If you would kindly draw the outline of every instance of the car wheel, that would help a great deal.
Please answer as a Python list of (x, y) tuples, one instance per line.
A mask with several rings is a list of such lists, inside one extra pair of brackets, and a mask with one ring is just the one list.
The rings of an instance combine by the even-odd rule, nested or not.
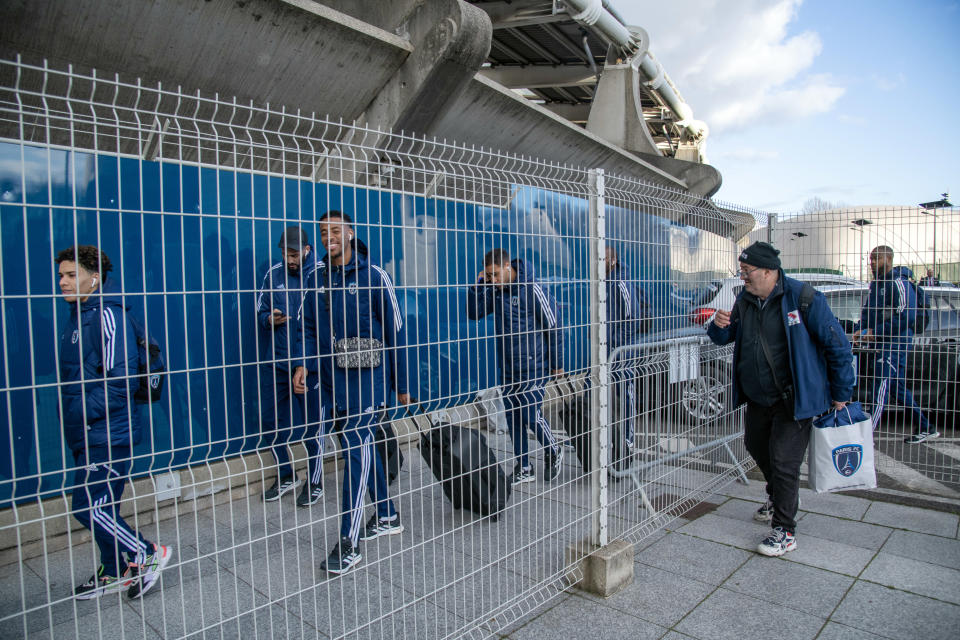
[(682, 382), (680, 391), (681, 395), (681, 405), (686, 416), (697, 422), (704, 422), (715, 419), (727, 412), (729, 388), (731, 378), (729, 367), (726, 363), (703, 363), (701, 367), (699, 378)]

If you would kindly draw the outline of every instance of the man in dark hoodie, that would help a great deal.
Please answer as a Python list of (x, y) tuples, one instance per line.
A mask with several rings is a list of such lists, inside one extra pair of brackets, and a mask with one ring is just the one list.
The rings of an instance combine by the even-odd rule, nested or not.
[(112, 266), (108, 257), (95, 246), (82, 245), (65, 248), (57, 256), (60, 290), (71, 311), (62, 333), (59, 354), (60, 386), (60, 413), (66, 441), (74, 456), (76, 471), (71, 507), (77, 520), (92, 533), (100, 551), (100, 564), (94, 576), (74, 589), (76, 599), (90, 599), (125, 589), (130, 598), (142, 596), (154, 585), (172, 556), (172, 548), (154, 543), (132, 528), (119, 514), (119, 504), (129, 478), (133, 446), (141, 440), (141, 419), (138, 406), (133, 400), (139, 363), (138, 337), (118, 290), (105, 280)]
[(516, 461), (513, 477), (513, 483), (531, 482), (535, 479), (529, 459), (527, 429), (532, 429), (544, 450), (544, 481), (550, 481), (560, 473), (564, 450), (557, 441), (542, 411), (547, 376), (559, 377), (563, 375), (563, 348), (559, 309), (555, 300), (535, 279), (531, 268), (521, 260), (511, 260), (508, 251), (498, 248), (487, 253), (477, 282), (468, 292), (467, 313), (472, 320), (494, 313), (505, 405)]
[(330, 403), (322, 401), (316, 370), (306, 382), (304, 394), (291, 393), (292, 375), (301, 362), (297, 359), (298, 341), (317, 339), (313, 333), (303, 334), (303, 302), (307, 292), (315, 288), (316, 261), (307, 234), (298, 226), (288, 226), (282, 234), (278, 245), (284, 257), (267, 271), (257, 303), (257, 310), (260, 329), (260, 387), (261, 429), (270, 444), (277, 462), (277, 479), (263, 494), (264, 501), (274, 501), (297, 486), (297, 481), (288, 444), (295, 427), (305, 424), (304, 443), (308, 457), (307, 480), (297, 499), (297, 505), (305, 507), (316, 503), (323, 495), (322, 472), (322, 447), (325, 423)]
[(758, 521), (771, 521), (773, 531), (758, 545), (758, 552), (768, 556), (780, 556), (796, 548), (796, 519), (799, 497), (799, 472), (808, 444), (812, 420), (829, 409), (842, 409), (851, 397), (854, 384), (850, 343), (822, 293), (814, 290), (810, 285), (788, 277), (782, 271), (778, 250), (766, 242), (755, 242), (740, 253), (740, 276), (745, 284), (731, 311), (719, 310), (706, 330), (712, 341), (721, 346), (735, 341), (733, 357), (733, 406), (746, 402), (744, 444), (766, 479), (768, 499), (753, 516)]
[(903, 440), (909, 444), (917, 444), (940, 435), (924, 414), (906, 386), (906, 365), (909, 352), (913, 345), (914, 329), (918, 313), (916, 288), (910, 280), (913, 274), (907, 267), (893, 267), (894, 251), (890, 246), (881, 245), (871, 250), (869, 261), (874, 278), (870, 285), (867, 300), (862, 309), (860, 325), (854, 335), (854, 343), (872, 345), (875, 349), (870, 365), (873, 393), (872, 417), (875, 429), (892, 391), (900, 405), (912, 411), (917, 423), (917, 431)]
[[(607, 246), (605, 251), (606, 261), (607, 331), (608, 355), (620, 347), (637, 344), (650, 318), (649, 306), (643, 290), (620, 261), (618, 253), (613, 246)], [(616, 456), (622, 457), (633, 449), (634, 443), (636, 416), (638, 408), (638, 388), (641, 381), (640, 372), (636, 365), (638, 358), (637, 352), (627, 352), (611, 363), (611, 376), (614, 382), (614, 405), (625, 451), (618, 446), (613, 447)]]

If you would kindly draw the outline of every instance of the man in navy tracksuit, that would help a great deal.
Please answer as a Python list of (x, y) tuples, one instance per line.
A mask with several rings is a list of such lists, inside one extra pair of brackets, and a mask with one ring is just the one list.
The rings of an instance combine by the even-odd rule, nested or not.
[(544, 480), (550, 481), (560, 473), (563, 452), (542, 412), (545, 385), (549, 376), (563, 376), (563, 348), (558, 305), (555, 300), (535, 279), (531, 268), (521, 260), (511, 260), (507, 250), (493, 249), (484, 257), (484, 270), (480, 272), (477, 283), (468, 290), (467, 312), (470, 319), (480, 319), (489, 314), (494, 314), (498, 343), (504, 402), (517, 462), (512, 477), (514, 483), (531, 482), (535, 480), (529, 458), (527, 430), (531, 428), (544, 449)]
[(323, 495), (322, 474), (322, 445), (326, 424), (326, 409), (331, 403), (322, 401), (316, 370), (309, 376), (302, 394), (291, 394), (292, 378), (298, 344), (301, 339), (308, 341), (315, 340), (314, 334), (303, 336), (303, 302), (308, 291), (314, 288), (317, 263), (306, 233), (298, 226), (288, 226), (282, 234), (278, 245), (283, 253), (283, 259), (272, 266), (266, 273), (257, 303), (259, 325), (261, 430), (271, 445), (277, 464), (277, 479), (264, 493), (263, 500), (272, 502), (297, 486), (297, 479), (290, 458), (289, 444), (294, 428), (304, 425), (304, 444), (308, 457), (307, 479), (297, 499), (297, 506), (308, 506), (317, 502)]
[[(358, 542), (401, 533), (403, 529), (399, 514), (389, 496), (384, 466), (374, 444), (376, 431), (386, 419), (384, 412), (391, 390), (396, 390), (398, 404), (409, 404), (412, 400), (407, 391), (406, 358), (402, 316), (393, 283), (386, 272), (367, 258), (365, 248), (356, 239), (350, 216), (338, 211), (330, 211), (319, 220), (321, 241), (327, 251), (325, 265), (317, 272), (317, 288), (304, 305), (305, 333), (318, 335), (316, 351), (305, 350), (305, 359), (318, 352), (323, 363), (316, 367), (330, 375), (321, 375), (321, 383), (328, 387), (334, 401), (344, 462), (344, 475), (340, 540), (321, 567), (329, 572), (338, 574), (348, 571), (362, 559)], [(376, 511), (365, 525), (363, 521), (365, 488)], [(294, 379), (296, 393), (303, 388), (304, 368), (298, 366)]]
[(66, 442), (73, 453), (77, 468), (72, 496), (73, 513), (80, 523), (91, 531), (100, 551), (100, 566), (91, 578), (74, 589), (77, 599), (90, 599), (125, 589), (130, 598), (142, 596), (155, 584), (172, 555), (172, 548), (155, 544), (131, 527), (119, 514), (119, 503), (129, 478), (133, 447), (141, 439), (141, 420), (139, 408), (132, 398), (136, 388), (140, 353), (136, 334), (121, 297), (106, 277), (112, 266), (107, 256), (93, 245), (67, 247), (57, 255), (60, 289), (70, 308), (70, 315), (64, 326), (59, 351), (60, 388), (60, 413)]
[[(614, 247), (608, 245), (606, 252), (607, 334), (608, 355), (621, 346), (635, 344), (639, 341), (643, 328), (643, 323), (649, 319), (649, 306), (643, 291), (621, 263)], [(616, 362), (612, 362), (611, 374), (614, 384), (618, 420), (623, 426), (622, 432), (627, 453), (634, 445), (639, 370), (633, 364), (639, 356), (636, 352), (628, 352), (621, 355)]]
[(867, 300), (862, 309), (860, 323), (853, 341), (874, 345), (877, 350), (869, 365), (873, 386), (873, 423), (876, 428), (893, 387), (898, 403), (911, 410), (918, 424), (918, 430), (903, 441), (910, 444), (917, 444), (940, 435), (930, 423), (906, 386), (906, 365), (909, 352), (913, 346), (914, 328), (917, 316), (917, 296), (915, 287), (909, 280), (913, 274), (905, 267), (893, 267), (894, 254), (893, 249), (887, 246), (878, 246), (871, 251), (869, 259), (874, 278), (870, 285)]
[(808, 285), (786, 276), (780, 267), (779, 252), (768, 243), (756, 241), (740, 254), (740, 275), (745, 284), (731, 311), (719, 310), (706, 330), (712, 341), (721, 346), (735, 341), (733, 357), (734, 386), (733, 399), (734, 407), (746, 402), (744, 443), (766, 479), (768, 499), (753, 516), (757, 521), (772, 521), (772, 532), (758, 545), (758, 552), (770, 556), (780, 556), (796, 548), (796, 514), (798, 509), (800, 468), (808, 445), (812, 420), (829, 409), (842, 409), (851, 397), (854, 384), (851, 347), (843, 330), (822, 294)]

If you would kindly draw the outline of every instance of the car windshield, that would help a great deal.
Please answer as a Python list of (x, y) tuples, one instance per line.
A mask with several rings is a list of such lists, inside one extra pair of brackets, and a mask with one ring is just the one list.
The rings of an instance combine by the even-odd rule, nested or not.
[(722, 286), (722, 281), (712, 281), (705, 286), (696, 296), (693, 301), (693, 307), (698, 307), (709, 303), (716, 295)]
[(859, 322), (864, 298), (865, 292), (860, 290), (852, 291), (839, 291), (827, 292), (825, 295), (831, 309), (836, 317), (841, 321), (845, 321), (855, 323)]
[(942, 331), (954, 333), (960, 331), (960, 296), (955, 296), (928, 294), (928, 304), (930, 308), (930, 316), (928, 325), (926, 331)]

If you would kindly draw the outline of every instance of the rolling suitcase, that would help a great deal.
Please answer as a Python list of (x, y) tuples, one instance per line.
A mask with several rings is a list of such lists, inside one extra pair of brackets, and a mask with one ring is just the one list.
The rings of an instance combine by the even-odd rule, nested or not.
[(511, 481), (503, 471), (496, 457), (487, 444), (485, 436), (476, 430), (444, 422), (434, 424), (431, 419), (431, 429), (421, 432), (420, 453), (441, 485), (444, 493), (455, 508), (468, 510), (495, 521), (505, 507), (512, 491)]
[(585, 473), (590, 473), (592, 465), (592, 454), (590, 434), (590, 414), (589, 389), (577, 391), (571, 383), (567, 385), (568, 393), (562, 397), (561, 420), (564, 428), (575, 450), (577, 456)]
[[(568, 380), (567, 391), (562, 397), (562, 406), (560, 410), (562, 424), (575, 450), (584, 472), (589, 474), (592, 468), (591, 417), (591, 388), (586, 388), (578, 391)], [(629, 453), (621, 436), (622, 432), (622, 425), (615, 423), (609, 428), (609, 434), (612, 441), (610, 450), (611, 461), (617, 469), (625, 468), (629, 463), (628, 457)]]
[(390, 423), (385, 418), (377, 428), (374, 437), (375, 447), (383, 465), (388, 484), (392, 484), (398, 477), (404, 463), (404, 457), (399, 445), (396, 435)]

